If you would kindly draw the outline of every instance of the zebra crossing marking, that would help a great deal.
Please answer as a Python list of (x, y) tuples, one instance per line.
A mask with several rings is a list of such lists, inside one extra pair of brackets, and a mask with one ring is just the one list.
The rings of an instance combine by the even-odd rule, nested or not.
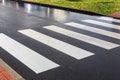
[(76, 28), (89, 31), (92, 32), (99, 34), (100, 34), (114, 38), (119, 39), (120, 39), (120, 34), (113, 32), (107, 31), (102, 29), (96, 28), (89, 26), (88, 26), (74, 22), (68, 22), (70, 23), (66, 23), (64, 24), (75, 28)]
[(88, 19), (86, 20), (82, 20), (82, 22), (85, 22), (98, 25), (110, 28), (112, 28), (120, 30), (120, 26), (113, 24), (103, 22), (92, 20)]
[(90, 56), (94, 55), (94, 53), (88, 51), (80, 48), (67, 43), (54, 38), (41, 33), (31, 29), (27, 29), (25, 30), (21, 30), (17, 31), (31, 38), (36, 40), (49, 46), (64, 53), (65, 54), (69, 55), (70, 56), (79, 60)]
[(99, 18), (98, 19), (109, 21), (112, 21), (120, 23), (120, 20), (108, 17), (101, 17)]
[(89, 36), (79, 33), (69, 30), (62, 28), (61, 28), (57, 26), (52, 25), (50, 26), (45, 26), (44, 28), (58, 33), (71, 37), (85, 42), (98, 46), (106, 49), (110, 49), (120, 46), (118, 45), (104, 40), (99, 39)]
[(38, 74), (39, 73), (49, 70), (54, 68), (59, 67), (59, 65), (48, 59), (36, 52), (31, 49), (30, 49), (22, 44), (18, 42), (13, 39), (2, 33), (0, 33), (0, 46), (10, 54), (13, 56), (28, 67), (29, 68), (34, 71), (34, 72)]

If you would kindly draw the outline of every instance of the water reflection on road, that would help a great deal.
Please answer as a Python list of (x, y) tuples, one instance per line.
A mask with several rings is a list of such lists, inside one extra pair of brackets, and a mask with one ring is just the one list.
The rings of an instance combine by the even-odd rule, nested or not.
[(62, 22), (65, 22), (70, 20), (71, 19), (76, 19), (79, 20), (87, 18), (85, 17), (90, 18), (88, 17), (93, 18), (89, 15), (83, 14), (67, 11), (53, 8), (45, 7), (38, 5), (36, 5), (25, 3), (18, 2), (20, 3), (13, 1), (8, 1), (2, 0), (2, 4), (1, 2), (2, 5), (11, 7), (16, 9), (20, 9), (22, 11), (35, 15), (41, 17), (49, 18), (55, 20)]

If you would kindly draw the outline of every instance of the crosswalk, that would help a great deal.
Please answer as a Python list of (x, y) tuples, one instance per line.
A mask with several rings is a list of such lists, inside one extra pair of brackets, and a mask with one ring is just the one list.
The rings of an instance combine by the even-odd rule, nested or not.
[(48, 70), (54, 68), (59, 67), (59, 65), (46, 58), (38, 53), (32, 50), (20, 43), (11, 38), (6, 35), (1, 33), (0, 36), (1, 40), (0, 38), (0, 46), (5, 50), (11, 54), (13, 56), (23, 63), (35, 72), (38, 73)]
[(104, 27), (116, 29), (120, 30), (120, 26), (114, 24), (102, 22), (94, 20), (86, 19), (88, 20), (83, 20), (81, 21), (85, 22), (98, 25), (100, 26), (104, 26)]
[(55, 26), (48, 26), (43, 28), (47, 29), (57, 32), (61, 34), (63, 34), (70, 37), (80, 40), (81, 40), (88, 43), (101, 47), (107, 49), (111, 49), (116, 47), (119, 46), (119, 45), (112, 43), (99, 39), (92, 37), (82, 34), (68, 30)]
[[(15, 40), (7, 35), (3, 33), (0, 33), (0, 47), (7, 51), (8, 53), (17, 59), (37, 74), (50, 70), (56, 68), (61, 67), (61, 65), (57, 63), (56, 62), (49, 59), (37, 52), (33, 50), (21, 43)], [(52, 48), (68, 56), (80, 61), (82, 59), (92, 56), (96, 54), (92, 52), (77, 46), (73, 45), (68, 42), (65, 42), (56, 38), (50, 36), (39, 31), (37, 31), (33, 29), (24, 29), (22, 30), (18, 30), (17, 32), (21, 34), (23, 35), (21, 36), (27, 36), (27, 38), (31, 38), (39, 43), (45, 44), (45, 46)], [(120, 44), (119, 44), (112, 42), (111, 42), (97, 38), (93, 37), (88, 34), (86, 35), (82, 33), (74, 31), (75, 30), (66, 29), (65, 27), (61, 26), (51, 25), (47, 25), (49, 26), (42, 26), (42, 29), (49, 30), (47, 31), (53, 32), (59, 34), (60, 34), (65, 37), (70, 37), (73, 41), (75, 40), (82, 41), (88, 44), (88, 47), (91, 43), (91, 45), (96, 46), (103, 49), (108, 50), (116, 48), (120, 46)], [(68, 22), (63, 24), (67, 27), (71, 27), (76, 29), (83, 30), (94, 33), (95, 34), (99, 35), (103, 35), (108, 36), (114, 39), (120, 39), (120, 33), (116, 33), (111, 31), (109, 31), (102, 29), (96, 28), (92, 26), (89, 26), (85, 25), (75, 22)], [(97, 21), (91, 19), (87, 19), (85, 20), (81, 20), (81, 22), (90, 23), (94, 25), (98, 25), (111, 28), (117, 29), (118, 31), (120, 30), (120, 26), (113, 24)], [(113, 19), (109, 18), (102, 17), (100, 18), (97, 19), (109, 20), (107, 21), (112, 21)], [(116, 22), (119, 22), (120, 20), (116, 19), (114, 19)]]
[(85, 50), (79, 48), (69, 44), (59, 40), (48, 36), (44, 34), (38, 32), (30, 29), (26, 30), (24, 30), (18, 31), (21, 33), (29, 37), (34, 39), (47, 45), (60, 51), (77, 59), (80, 59), (93, 55), (94, 53), (89, 52)]
[(99, 29), (94, 27), (88, 26), (81, 24), (73, 22), (68, 22), (70, 23), (65, 23), (65, 24), (70, 26), (76, 28), (88, 31), (99, 34), (107, 36), (118, 39), (120, 39), (120, 34), (114, 32), (108, 31), (101, 29)]
[(108, 17), (101, 17), (97, 19), (103, 20), (116, 22), (120, 23), (120, 20)]

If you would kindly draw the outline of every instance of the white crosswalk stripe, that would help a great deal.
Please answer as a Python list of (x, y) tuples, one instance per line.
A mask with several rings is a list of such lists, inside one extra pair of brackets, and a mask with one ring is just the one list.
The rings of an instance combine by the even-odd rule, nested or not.
[(116, 19), (108, 17), (101, 17), (97, 19), (99, 19), (109, 21), (113, 22), (117, 22), (120, 23), (120, 20), (118, 19)]
[(11, 38), (6, 35), (2, 33), (0, 33), (0, 46), (10, 54), (13, 56), (28, 67), (36, 73), (40, 73), (54, 68), (59, 67), (59, 65), (48, 59), (36, 52), (32, 50), (20, 43)]
[(77, 47), (67, 43), (54, 38), (41, 33), (31, 29), (28, 29), (24, 30), (19, 30), (19, 32), (31, 38), (36, 40), (49, 46), (66, 54), (70, 56), (79, 60), (90, 56), (94, 55), (94, 53), (88, 51)]
[(89, 19), (85, 20), (81, 20), (84, 22), (85, 22), (98, 25), (110, 28), (116, 29), (120, 30), (120, 26), (114, 24), (102, 22)]
[(46, 26), (43, 28), (50, 30), (51, 30), (58, 33), (71, 37), (85, 42), (98, 46), (106, 49), (111, 49), (119, 46), (119, 45), (106, 41), (99, 39), (89, 36), (79, 33), (69, 30), (62, 28), (52, 25), (50, 26)]
[(72, 27), (80, 29), (85, 30), (99, 34), (100, 34), (114, 38), (119, 39), (120, 39), (120, 34), (118, 33), (113, 32), (104, 30), (102, 29), (96, 28), (89, 26), (88, 26), (81, 24), (73, 22), (68, 22), (70, 23), (65, 23), (65, 25), (68, 25)]

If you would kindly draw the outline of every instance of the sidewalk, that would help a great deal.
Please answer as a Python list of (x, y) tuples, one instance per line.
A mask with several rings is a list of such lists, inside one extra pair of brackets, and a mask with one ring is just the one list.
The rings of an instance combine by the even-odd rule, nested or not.
[(0, 80), (24, 80), (19, 74), (10, 67), (1, 59), (0, 60)]
[(115, 13), (108, 15), (116, 18), (120, 18), (120, 12), (115, 12), (117, 13)]

